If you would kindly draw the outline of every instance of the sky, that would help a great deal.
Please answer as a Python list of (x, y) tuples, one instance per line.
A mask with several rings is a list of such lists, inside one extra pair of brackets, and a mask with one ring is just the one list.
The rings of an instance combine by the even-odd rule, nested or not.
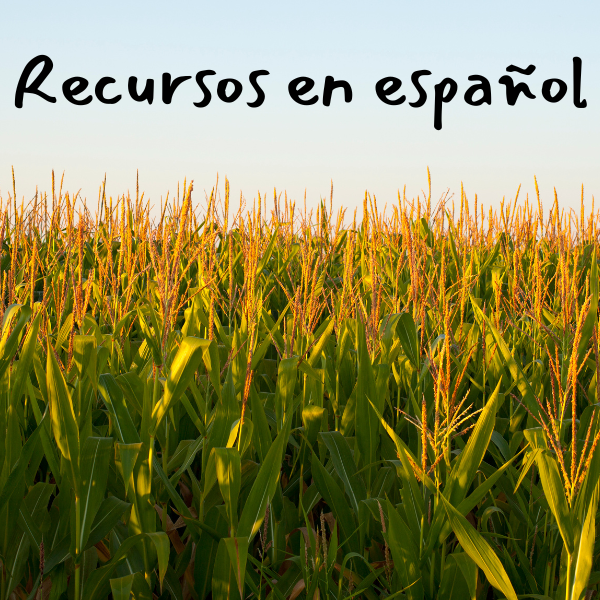
[[(134, 190), (137, 170), (141, 188), (155, 204), (185, 178), (194, 180), (195, 201), (203, 200), (217, 180), (229, 177), (233, 198), (242, 192), (247, 202), (276, 188), (301, 203), (305, 192), (309, 208), (328, 196), (333, 180), (335, 206), (360, 207), (366, 190), (376, 195), (378, 206), (392, 205), (405, 185), (409, 199), (427, 188), (427, 166), (431, 170), (434, 200), (448, 190), (457, 197), (462, 181), (468, 198), (490, 206), (513, 198), (521, 183), (520, 199), (533, 194), (536, 175), (545, 207), (551, 207), (555, 186), (561, 205), (579, 210), (582, 184), (587, 208), (593, 195), (600, 197), (600, 51), (596, 35), (600, 4), (592, 1), (501, 2), (310, 1), (300, 2), (109, 1), (100, 2), (23, 0), (2, 6), (0, 63), (0, 196), (12, 191), (11, 166), (15, 169), (18, 197), (32, 198), (36, 188), (49, 191), (51, 171), (65, 175), (65, 189), (79, 192), (93, 205), (106, 173), (108, 194), (115, 196)], [(342, 90), (335, 90), (330, 107), (297, 105), (288, 94), (288, 82), (301, 75), (313, 78), (319, 99), (326, 75), (351, 83), (353, 102), (344, 103)], [(51, 57), (54, 67), (41, 88), (58, 99), (54, 104), (26, 94), (22, 110), (15, 107), (15, 89), (25, 65), (39, 53)], [(117, 81), (107, 90), (124, 96), (118, 104), (104, 105), (96, 99), (86, 106), (71, 105), (62, 94), (62, 81), (75, 76), (86, 77), (92, 89), (99, 78), (108, 75)], [(504, 86), (497, 82), (509, 64), (538, 67), (530, 77), (515, 75), (515, 81), (527, 81), (536, 99), (519, 98), (515, 106), (507, 106)], [(472, 74), (484, 75), (492, 85), (492, 104), (473, 108), (462, 100)], [(455, 99), (443, 107), (443, 128), (434, 130), (434, 86), (449, 76), (459, 84)], [(388, 75), (400, 78), (407, 101), (398, 106), (387, 106), (375, 95), (375, 82)], [(155, 78), (157, 95), (152, 105), (131, 101), (127, 89), (128, 77)], [(236, 78), (244, 85), (241, 97), (235, 103), (222, 103), (215, 94), (219, 79)], [(559, 77), (569, 85), (564, 100), (552, 104), (541, 98), (542, 81)], [(177, 90), (170, 105), (161, 103), (162, 73), (193, 76)], [(573, 56), (583, 59), (582, 92), (588, 107), (576, 108), (572, 101)], [(256, 98), (248, 79), (250, 71), (266, 69), (271, 74), (259, 80), (267, 99), (258, 109), (246, 106)], [(206, 108), (193, 106), (203, 97), (193, 78), (198, 70), (216, 70), (216, 76), (205, 79), (213, 98)], [(418, 95), (410, 81), (413, 71), (427, 69), (433, 74), (421, 80), (429, 98), (423, 107), (408, 106)]]

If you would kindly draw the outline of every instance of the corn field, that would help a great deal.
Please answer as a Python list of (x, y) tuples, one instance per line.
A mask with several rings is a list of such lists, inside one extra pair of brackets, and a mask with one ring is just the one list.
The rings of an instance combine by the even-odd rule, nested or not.
[(556, 194), (545, 212), (541, 197), (515, 199), (487, 212), (465, 194), (432, 202), (430, 189), (411, 201), (399, 193), (396, 204), (378, 210), (376, 198), (366, 193), (362, 212), (334, 211), (332, 196), (310, 212), (278, 192), (230, 210), (229, 182), (197, 201), (191, 182), (155, 206), (138, 191), (111, 199), (102, 184), (95, 208), (52, 178), (51, 191), (18, 202), (14, 174), (11, 189), (0, 201), (0, 600), (191, 599), (349, 599), (404, 598), (408, 600), (591, 599), (600, 586), (600, 549), (596, 544), (600, 457), (597, 255), (600, 211), (585, 215), (582, 190), (580, 215), (560, 209)]

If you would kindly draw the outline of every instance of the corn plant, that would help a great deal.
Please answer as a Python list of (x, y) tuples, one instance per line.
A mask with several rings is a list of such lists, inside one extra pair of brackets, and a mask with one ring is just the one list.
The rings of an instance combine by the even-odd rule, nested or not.
[(0, 211), (0, 599), (173, 598), (177, 600), (404, 598), (410, 600), (515, 598), (589, 599), (599, 590), (600, 559), (596, 538), (600, 469), (598, 318), (598, 211), (585, 216), (583, 194), (579, 216), (560, 208), (557, 197), (545, 215), (539, 192), (534, 203), (517, 199), (486, 212), (461, 189), (460, 206), (445, 195), (433, 206), (430, 190), (411, 200), (399, 194), (396, 204), (381, 211), (374, 196), (365, 193), (362, 216), (333, 211), (333, 192), (311, 212), (278, 192), (230, 211), (230, 185), (216, 186), (202, 204), (187, 181), (157, 207), (139, 193), (107, 198), (103, 182), (95, 209), (77, 194), (68, 194), (52, 175), (50, 191), (18, 203), (15, 178)]

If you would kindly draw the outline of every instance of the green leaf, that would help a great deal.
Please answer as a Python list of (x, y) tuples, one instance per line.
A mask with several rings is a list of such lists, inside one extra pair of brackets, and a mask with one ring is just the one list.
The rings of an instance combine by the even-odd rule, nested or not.
[(236, 448), (215, 448), (215, 454), (216, 472), (220, 490), (225, 503), (229, 523), (233, 533), (235, 533), (237, 526), (237, 509), (238, 499), (241, 487), (241, 459), (240, 454)]
[(521, 468), (519, 477), (515, 486), (513, 493), (516, 494), (517, 491), (526, 475), (536, 460), (537, 456), (542, 450), (539, 448), (533, 448), (526, 456), (526, 460)]
[(175, 486), (184, 472), (190, 467), (194, 460), (197, 453), (203, 446), (205, 442), (205, 438), (199, 437), (198, 439), (192, 442), (188, 445), (185, 457), (182, 463), (175, 473), (169, 478), (170, 482)]
[(11, 595), (13, 591), (17, 586), (23, 575), (30, 548), (30, 544), (29, 537), (21, 532), (13, 542), (7, 553), (8, 555), (5, 559), (5, 583), (4, 585), (7, 595)]
[(356, 467), (350, 449), (346, 440), (338, 431), (332, 432), (321, 432), (320, 436), (328, 449), (336, 472), (342, 481), (347, 495), (350, 500), (355, 515), (358, 515), (359, 510), (358, 503), (367, 498), (367, 493), (360, 475), (356, 471)]
[(247, 537), (250, 542), (258, 531), (264, 519), (267, 506), (273, 498), (279, 478), (283, 456), (291, 429), (291, 417), (285, 421), (282, 429), (271, 446), (260, 469), (244, 505), (240, 519), (237, 533), (239, 537)]
[(169, 593), (171, 600), (183, 600), (181, 585), (175, 572), (173, 568), (169, 564), (164, 581), (164, 588)]
[(238, 587), (240, 597), (244, 598), (244, 588), (246, 568), (246, 564), (248, 556), (248, 538), (230, 537), (232, 538), (224, 538), (223, 541), (227, 549), (231, 566), (233, 570)]
[(304, 435), (311, 446), (313, 446), (316, 441), (322, 422), (324, 413), (326, 409), (316, 405), (308, 405), (302, 409), (302, 420), (304, 428)]
[(67, 388), (65, 380), (55, 357), (53, 349), (48, 342), (47, 351), (47, 370), (46, 374), (49, 399), (50, 415), (55, 439), (62, 455), (68, 461), (72, 475), (72, 482), (76, 495), (80, 496), (79, 453), (79, 433), (71, 397)]
[(97, 512), (89, 533), (85, 549), (89, 548), (97, 543), (106, 537), (121, 518), (124, 513), (131, 508), (131, 504), (111, 495), (104, 499)]
[(112, 594), (114, 600), (129, 600), (130, 598), (133, 584), (134, 576), (135, 575), (131, 574), (126, 576), (118, 578), (110, 579), (110, 585)]
[(202, 324), (203, 325), (207, 325), (203, 307), (203, 300), (202, 295), (198, 292), (198, 288), (196, 287), (190, 289), (191, 301), (189, 306), (184, 310), (184, 323), (182, 329), (182, 334), (185, 336), (196, 336), (200, 334)]
[(358, 537), (355, 532), (356, 528), (356, 523), (344, 494), (336, 483), (332, 476), (328, 473), (326, 468), (321, 463), (317, 455), (313, 452), (312, 461), (312, 473), (317, 489), (332, 510), (333, 514), (337, 521), (344, 541), (348, 543), (350, 549), (356, 553), (359, 549), (359, 542)]
[(225, 539), (222, 539), (219, 544), (212, 576), (212, 600), (241, 600), (235, 574), (229, 556), (229, 552), (225, 543)]
[(572, 573), (570, 579), (571, 585), (571, 589), (567, 591), (567, 600), (579, 600), (586, 592), (592, 568), (594, 555), (595, 535), (595, 521), (598, 502), (599, 488), (597, 483), (591, 505), (588, 508), (584, 523), (575, 546), (571, 562)]
[[(483, 481), (473, 492), (458, 505), (457, 509), (464, 517), (482, 501), (485, 496), (500, 479), (518, 455), (516, 455)], [(428, 534), (428, 543), (425, 550), (425, 554), (431, 552), (436, 545), (443, 543), (451, 531), (450, 523), (445, 518), (445, 511), (441, 508), (436, 508), (434, 515), (434, 520)]]
[[(411, 530), (416, 531), (420, 530), (420, 519), (424, 512), (423, 497), (416, 479), (412, 465), (418, 465), (418, 462), (410, 450), (385, 420), (372, 402), (371, 405), (381, 424), (384, 429), (393, 441), (396, 448), (396, 451), (402, 465), (402, 471), (400, 475), (403, 482), (403, 486), (401, 492), (406, 513), (407, 513), (407, 521), (410, 525)], [(422, 479), (429, 490), (435, 493), (436, 487), (428, 476), (419, 470), (419, 475)]]
[(35, 351), (41, 316), (41, 310), (33, 320), (23, 344), (19, 359), (16, 365), (15, 375), (11, 374), (11, 405), (20, 399), (25, 390), (26, 384), (29, 378), (29, 372), (31, 368)]
[[(15, 356), (18, 348), (19, 339), (24, 328), (32, 313), (31, 308), (24, 305), (14, 304), (5, 309), (2, 325), (2, 336), (0, 340), (0, 379), (3, 377), (11, 362)], [(11, 330), (12, 319), (20, 311), (19, 318)]]
[(167, 569), (169, 561), (170, 544), (168, 536), (163, 532), (152, 532), (145, 535), (152, 541), (156, 550), (158, 561), (159, 580), (162, 593), (162, 585)]
[(334, 319), (330, 319), (327, 323), (327, 325), (320, 336), (313, 348), (310, 356), (307, 361), (310, 366), (314, 368), (319, 362), (321, 357), (322, 352), (329, 338), (333, 332), (335, 324)]
[(207, 345), (205, 345), (203, 353), (203, 359), (212, 385), (217, 395), (217, 399), (221, 397), (220, 366), (220, 360), (218, 347), (215, 341), (207, 341)]
[(97, 341), (95, 336), (81, 335), (75, 335), (73, 341), (73, 367), (78, 378), (83, 379), (85, 375), (89, 375), (90, 380), (95, 387), (97, 383), (96, 372), (96, 347)]
[[(469, 587), (459, 566), (455, 559), (455, 555), (450, 555), (446, 561), (440, 584), (439, 593), (439, 597), (450, 600), (465, 600), (468, 598), (471, 600), (476, 600), (476, 596), (470, 594)], [(475, 576), (477, 568), (467, 555), (467, 559), (472, 563), (475, 568)]]
[(112, 374), (102, 374), (99, 378), (98, 389), (111, 417), (113, 426), (121, 443), (126, 444), (134, 444), (140, 442), (140, 437), (132, 419), (121, 388)]
[(499, 392), (502, 380), (500, 380), (481, 413), (465, 447), (462, 451), (453, 469), (447, 482), (444, 495), (452, 505), (458, 505), (464, 498), (474, 479), (483, 458), (486, 452), (494, 429), (497, 410), (500, 396)]
[(144, 383), (135, 371), (130, 371), (117, 376), (116, 380), (126, 397), (128, 403), (132, 405), (137, 413), (141, 415), (143, 410), (141, 402), (144, 392)]
[(545, 497), (556, 520), (558, 528), (566, 548), (570, 555), (574, 552), (573, 526), (571, 512), (565, 494), (556, 459), (550, 454), (549, 450), (538, 452), (536, 460)]
[(470, 600), (476, 600), (478, 567), (470, 557), (465, 553), (456, 553), (456, 552), (448, 557), (449, 561), (453, 561), (458, 565), (467, 584), (468, 592)]
[(410, 313), (405, 312), (400, 315), (396, 329), (397, 334), (405, 354), (409, 359), (415, 369), (420, 370), (420, 348), (418, 335), (416, 326)]
[(84, 585), (82, 597), (88, 600), (94, 600), (101, 597), (103, 592), (108, 585), (112, 574), (117, 566), (126, 559), (128, 554), (134, 547), (145, 539), (152, 540), (157, 554), (159, 566), (159, 580), (162, 582), (168, 564), (169, 548), (169, 540), (165, 532), (158, 532), (150, 534), (142, 533), (129, 537), (123, 541), (116, 552), (108, 563), (92, 572), (86, 581)]
[(200, 537), (196, 547), (196, 556), (194, 566), (194, 576), (195, 588), (200, 600), (204, 600), (211, 590), (213, 572), (220, 540), (228, 535), (227, 523), (225, 519), (217, 508), (218, 507), (214, 507), (206, 514), (205, 521), (214, 526), (216, 536), (206, 531), (201, 530)]
[[(60, 470), (58, 463), (58, 459), (55, 448), (51, 441), (51, 431), (49, 418), (45, 418), (40, 433), (41, 441), (45, 457), (52, 473), (58, 485), (61, 483)], [(32, 383), (29, 377), (27, 379), (27, 386), (29, 398), (36, 423), (39, 426), (42, 422), (42, 416)], [(47, 415), (45, 411), (44, 416)]]
[[(153, 309), (150, 303), (142, 308), (138, 308), (138, 320), (144, 338), (148, 346), (151, 350), (154, 363), (159, 366), (162, 365), (163, 359), (161, 351), (161, 346), (160, 331), (156, 322), (156, 317)], [(150, 313), (151, 319), (153, 322), (154, 331), (151, 330), (146, 320), (144, 313)]]
[(164, 486), (166, 491), (178, 512), (185, 517), (190, 517), (191, 513), (182, 498), (177, 492), (171, 483), (157, 460), (153, 460), (153, 469)]
[(125, 491), (127, 493), (129, 486), (133, 481), (132, 477), (135, 465), (137, 461), (139, 453), (142, 448), (143, 444), (140, 442), (128, 444), (117, 443), (117, 447), (119, 451), (119, 456), (121, 465), (121, 469), (124, 483)]
[(278, 433), (282, 429), (284, 422), (288, 417), (288, 413), (291, 409), (294, 395), (298, 362), (298, 357), (294, 356), (293, 357), (282, 359), (279, 364), (275, 397), (275, 409)]
[(222, 391), (222, 395), (216, 406), (216, 410), (212, 426), (202, 454), (202, 477), (203, 483), (206, 477), (207, 464), (213, 448), (222, 447), (226, 446), (231, 430), (233, 423), (240, 418), (240, 409), (236, 397), (235, 389), (233, 381), (232, 369), (230, 368), (227, 373), (226, 380)]
[(0, 491), (0, 512), (3, 510), (6, 504), (11, 498), (15, 492), (21, 489), (21, 483), (23, 483), (25, 472), (39, 441), (39, 435), (44, 423), (45, 415), (40, 424), (29, 437), (23, 446), (18, 459), (13, 466), (3, 486)]
[(84, 443), (81, 455), (81, 518), (79, 548), (84, 548), (91, 530), (92, 524), (103, 501), (108, 477), (108, 469), (113, 440), (112, 438), (88, 437)]
[(535, 393), (529, 381), (525, 375), (521, 367), (514, 358), (513, 354), (500, 333), (494, 326), (478, 305), (474, 298), (470, 295), (471, 303), (477, 322), (482, 330), (485, 321), (485, 329), (492, 334), (504, 363), (505, 368), (507, 368), (520, 393), (524, 403), (534, 415), (538, 416), (539, 408), (535, 398)]
[(517, 600), (517, 596), (508, 576), (501, 562), (490, 546), (481, 535), (444, 497), (440, 495), (440, 499), (443, 504), (452, 528), (461, 546), (473, 561), (482, 569), (491, 585), (502, 593), (509, 600)]
[(43, 482), (38, 482), (30, 490), (19, 508), (19, 525), (24, 532), (29, 536), (30, 542), (38, 553), (43, 537), (40, 527), (44, 527), (44, 519), (48, 512), (47, 508), (51, 496), (55, 490), (55, 485)]
[[(376, 414), (371, 407), (371, 403), (381, 409), (379, 400), (376, 396), (372, 365), (367, 347), (364, 326), (361, 321), (357, 321), (356, 328), (357, 336), (358, 370), (355, 416), (356, 423), (361, 425), (355, 427), (357, 443), (363, 466), (374, 464), (377, 459), (376, 454), (379, 441), (379, 426)], [(372, 477), (372, 467), (367, 467), (365, 476), (367, 489), (369, 489)]]
[(194, 376), (202, 359), (203, 352), (210, 342), (208, 340), (192, 337), (186, 337), (183, 340), (172, 363), (165, 387), (165, 391), (161, 400), (157, 403), (152, 412), (152, 424), (151, 435), (155, 435), (157, 429), (164, 417), (174, 404), (178, 400), (188, 387), (190, 381)]
[(390, 550), (392, 554), (395, 569), (398, 574), (401, 587), (406, 589), (406, 595), (411, 600), (422, 600), (424, 596), (424, 589), (421, 572), (419, 568), (419, 550), (413, 540), (414, 536), (388, 499), (387, 504), (389, 524), (389, 531), (388, 535)]
[(254, 446), (257, 452), (259, 460), (262, 463), (267, 454), (272, 442), (271, 434), (265, 412), (263, 403), (255, 389), (254, 385), (251, 385), (250, 398), (250, 403), (252, 414), (252, 421), (254, 425), (254, 434), (253, 438)]

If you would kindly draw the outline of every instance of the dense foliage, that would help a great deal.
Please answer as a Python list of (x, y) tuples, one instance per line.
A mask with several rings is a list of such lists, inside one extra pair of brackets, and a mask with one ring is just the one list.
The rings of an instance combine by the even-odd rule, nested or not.
[(460, 208), (444, 197), (434, 208), (430, 192), (411, 202), (400, 196), (396, 205), (382, 213), (366, 194), (362, 218), (332, 212), (330, 199), (308, 214), (280, 195), (230, 212), (228, 182), (221, 197), (216, 187), (201, 210), (187, 183), (174, 199), (154, 208), (141, 195), (106, 198), (102, 187), (94, 215), (77, 196), (54, 189), (18, 206), (15, 190), (0, 207), (0, 540), (1, 598), (114, 599), (336, 598), (479, 599), (528, 597), (577, 600), (598, 590), (600, 563), (595, 538), (600, 472), (598, 396), (598, 214), (564, 215), (556, 199), (546, 216), (541, 202), (514, 201), (486, 214), (461, 191)]

